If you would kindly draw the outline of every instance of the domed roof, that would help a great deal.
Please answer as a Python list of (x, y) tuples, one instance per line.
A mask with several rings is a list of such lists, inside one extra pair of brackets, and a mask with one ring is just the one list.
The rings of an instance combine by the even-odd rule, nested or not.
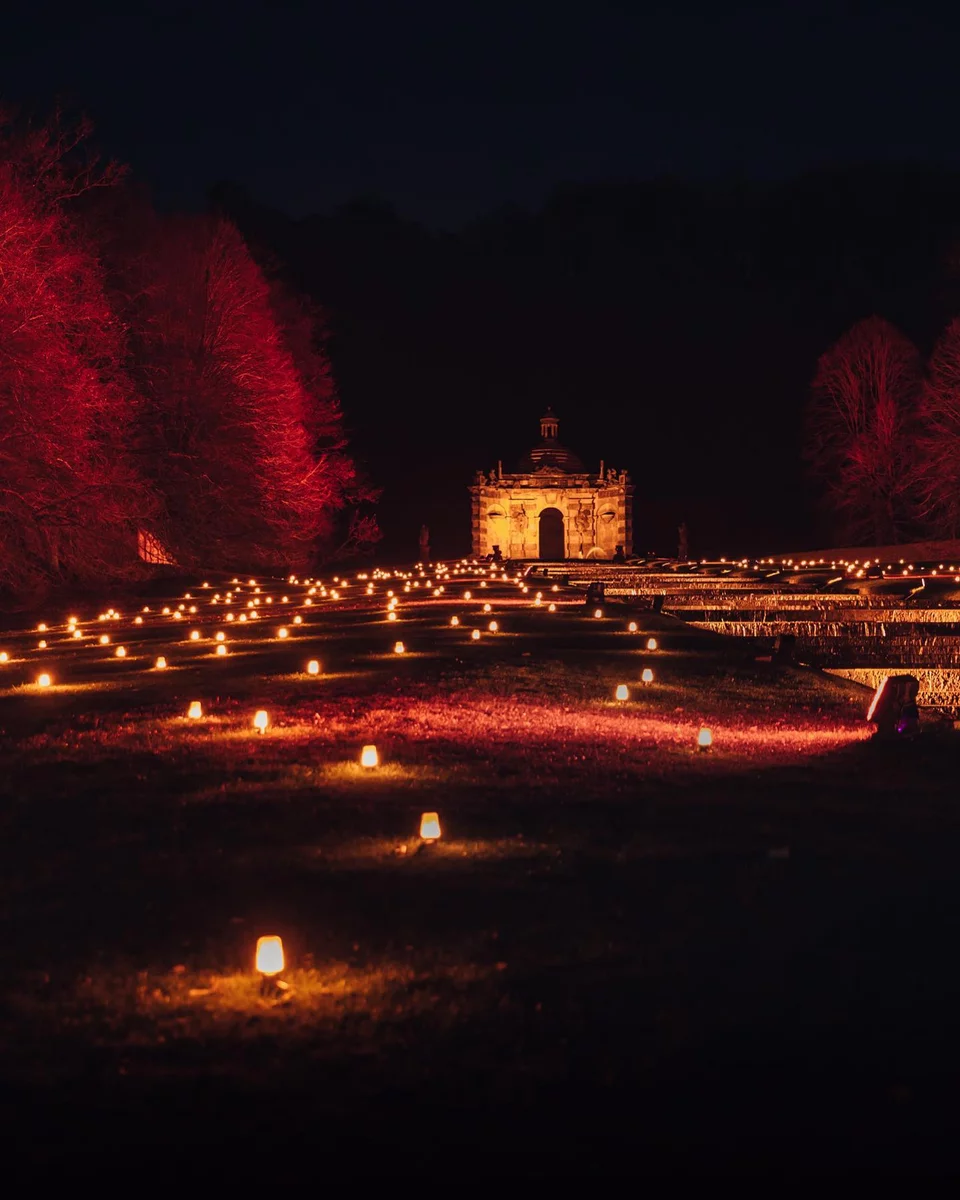
[(584, 470), (583, 463), (576, 454), (560, 444), (557, 438), (558, 420), (552, 409), (548, 408), (545, 414), (540, 418), (541, 440), (519, 460), (517, 469), (521, 472), (550, 471), (568, 473), (578, 473)]

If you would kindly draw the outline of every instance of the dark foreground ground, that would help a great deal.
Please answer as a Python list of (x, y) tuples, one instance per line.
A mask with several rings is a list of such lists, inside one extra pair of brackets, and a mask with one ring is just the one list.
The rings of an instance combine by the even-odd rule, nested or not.
[[(119, 621), (81, 610), (83, 639), (69, 638), (63, 610), (36, 614), (51, 630), (0, 635), (2, 778), (0, 965), (3, 1124), (8, 1178), (40, 1168), (101, 1177), (105, 1168), (132, 1166), (141, 1185), (164, 1176), (215, 1181), (383, 1176), (400, 1183), (542, 1176), (841, 1169), (932, 1171), (956, 1168), (960, 1069), (960, 734), (931, 728), (913, 745), (884, 746), (865, 740), (865, 693), (813, 674), (755, 662), (747, 649), (613, 604), (596, 620), (572, 595), (546, 593), (540, 609), (514, 585), (450, 577), (436, 599), (422, 586), (406, 594), (397, 580), (352, 584), (337, 601), (287, 583), (261, 580), (261, 621), (230, 624), (199, 581), (119, 602)], [(293, 988), (283, 1004), (261, 1002), (251, 961), (258, 933), (283, 935)], [(440, 812), (444, 840), (418, 852), (419, 813)], [(385, 765), (366, 773), (355, 764), (363, 743), (377, 743)], [(716, 746), (706, 755), (693, 748), (700, 724), (712, 726)], [(260, 737), (249, 724), (256, 708), (268, 709), (273, 726)], [(386, 588), (398, 591), (400, 621), (385, 621)], [(213, 656), (215, 631), (226, 631), (230, 654)], [(204, 720), (185, 720), (189, 700), (203, 700)], [(179, 623), (159, 608), (197, 604)], [(627, 705), (611, 701), (617, 682), (633, 689)], [(44, 668), (56, 679), (46, 692), (31, 683)], [(323, 661), (318, 679), (302, 672), (310, 657)], [(468, 638), (496, 618), (501, 631)], [(257, 594), (245, 585), (234, 614)]]

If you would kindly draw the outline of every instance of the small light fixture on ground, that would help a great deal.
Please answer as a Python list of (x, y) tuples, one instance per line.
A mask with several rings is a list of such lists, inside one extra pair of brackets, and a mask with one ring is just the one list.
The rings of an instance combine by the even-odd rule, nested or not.
[(598, 608), (594, 610), (593, 615), (595, 619), (599, 619), (603, 617), (603, 609)]
[(99, 642), (101, 645), (105, 645), (109, 644), (110, 640), (110, 636), (107, 634), (102, 634), (99, 638)]
[(315, 676), (320, 674), (320, 663), (316, 660), (311, 660), (307, 663), (306, 670), (307, 673)]
[(490, 632), (498, 632), (499, 628), (498, 623), (495, 619), (489, 623), (488, 628)]
[(222, 631), (218, 631), (215, 636), (215, 640), (218, 642), (225, 642), (225, 633)]
[(379, 763), (379, 757), (377, 748), (374, 744), (363, 745), (361, 752), (360, 761), (361, 767), (371, 769), (378, 767)]
[(276, 977), (280, 975), (284, 968), (284, 952), (281, 938), (275, 935), (259, 936), (256, 947), (255, 966), (261, 977), (260, 990), (262, 995), (271, 994), (276, 988)]
[(401, 641), (397, 641), (394, 646), (394, 653), (400, 655), (404, 654), (406, 650), (404, 643)]
[(450, 619), (450, 626), (455, 627), (459, 625), (459, 616), (453, 615)]
[(38, 687), (43, 688), (51, 686), (52, 682), (52, 676), (48, 673), (41, 673), (37, 678), (36, 682)]
[(654, 674), (651, 668), (643, 668), (641, 679), (642, 683), (646, 685), (652, 683), (654, 680)]
[(396, 611), (390, 610), (387, 615), (387, 621), (397, 621), (397, 616)]
[(0, 654), (0, 662), (5, 663), (9, 660), (8, 652), (2, 651)]
[(646, 649), (649, 651), (656, 651), (658, 648), (657, 638), (651, 637), (647, 640)]
[(484, 604), (483, 609), (483, 613), (488, 613), (492, 611), (492, 606), (489, 602)]
[(422, 841), (429, 843), (439, 840), (441, 836), (441, 831), (438, 812), (423, 812), (421, 816), (419, 835)]
[(713, 741), (712, 731), (707, 727), (701, 727), (697, 736), (697, 746), (700, 751), (707, 751), (712, 747)]
[(121, 645), (116, 648), (115, 652), (115, 656), (119, 658), (124, 658), (127, 652), (125, 647)]
[(552, 613), (556, 611), (556, 603), (550, 603), (548, 607), (548, 612)]
[(473, 629), (471, 633), (471, 639), (476, 641), (480, 639), (480, 633), (479, 629)]
[(191, 719), (199, 719), (203, 717), (202, 705), (200, 701), (195, 700), (190, 703), (187, 714), (187, 717)]
[(260, 734), (263, 734), (269, 725), (269, 717), (266, 710), (257, 710), (253, 719), (253, 724)]
[(277, 637), (280, 639), (286, 639), (289, 635), (289, 630), (285, 627), (280, 627), (277, 632)]
[(615, 699), (618, 701), (627, 701), (629, 698), (629, 690), (627, 684), (620, 684), (616, 686), (615, 695)]
[(191, 641), (196, 641), (200, 640), (200, 631), (195, 629), (191, 631), (189, 636)]
[(632, 621), (628, 623), (628, 632), (636, 633), (638, 628), (637, 623), (638, 622)]
[(156, 659), (155, 664), (155, 668), (160, 670), (166, 669), (167, 665), (166, 657), (161, 656)]
[(219, 643), (216, 647), (216, 656), (225, 656), (227, 653), (227, 647), (225, 643)]

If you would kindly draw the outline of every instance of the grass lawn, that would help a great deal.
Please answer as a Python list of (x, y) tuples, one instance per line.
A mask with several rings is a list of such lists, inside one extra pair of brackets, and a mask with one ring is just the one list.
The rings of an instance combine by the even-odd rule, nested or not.
[[(19, 1166), (101, 1170), (104, 1163), (136, 1163), (146, 1176), (191, 1165), (222, 1181), (270, 1167), (405, 1178), (443, 1166), (474, 1176), (900, 1165), (916, 1170), (956, 1164), (960, 900), (960, 734), (930, 729), (914, 744), (878, 745), (862, 718), (870, 693), (835, 679), (755, 661), (748, 646), (612, 603), (598, 620), (575, 593), (546, 593), (539, 608), (513, 584), (450, 575), (436, 598), (415, 573), (409, 593), (396, 578), (350, 584), (336, 600), (304, 585), (264, 579), (235, 593), (230, 623), (223, 579), (114, 598), (120, 619), (82, 610), (75, 639), (60, 607), (0, 636), (0, 729), (2, 733), (0, 1030), (5, 1126)], [(260, 998), (252, 960), (258, 934), (283, 936), (290, 989), (279, 1003)], [(422, 810), (440, 813), (442, 841), (422, 849), (417, 834)], [(371, 772), (357, 765), (363, 744), (376, 743), (383, 766)], [(713, 750), (696, 750), (700, 726), (712, 728)], [(398, 621), (386, 620), (387, 588), (396, 591)], [(251, 726), (256, 709), (270, 714), (264, 735)], [(260, 620), (238, 621), (256, 598)], [(196, 698), (205, 716), (185, 717)]]

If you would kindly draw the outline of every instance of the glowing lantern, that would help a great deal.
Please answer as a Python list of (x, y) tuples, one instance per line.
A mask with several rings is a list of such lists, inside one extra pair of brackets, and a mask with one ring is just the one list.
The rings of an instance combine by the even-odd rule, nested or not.
[(263, 734), (269, 723), (269, 718), (266, 710), (258, 710), (255, 714), (253, 720), (254, 727), (258, 729), (259, 733)]
[(548, 607), (548, 612), (552, 613), (556, 611), (556, 603), (550, 603)]
[(45, 649), (47, 645), (46, 639), (41, 639), (38, 643), (38, 648)]
[(8, 652), (2, 651), (0, 654), (0, 662), (5, 663), (9, 660)]
[(285, 627), (280, 627), (277, 632), (277, 637), (282, 640), (288, 638), (288, 629)]
[(184, 614), (178, 610), (173, 613), (174, 620), (182, 620)]
[(134, 625), (143, 625), (143, 617), (138, 615), (134, 620)]
[(397, 615), (395, 611), (392, 610), (388, 612), (387, 617), (388, 621), (397, 621)]
[(471, 639), (476, 641), (480, 639), (480, 632), (477, 628), (471, 631)]
[(629, 690), (626, 684), (620, 684), (616, 686), (615, 699), (618, 701), (627, 701), (629, 698)]
[(698, 748), (702, 751), (708, 750), (712, 747), (713, 741), (712, 731), (706, 727), (701, 727), (697, 736), (697, 742)]
[(463, 594), (463, 600), (470, 600), (473, 594), (469, 591), (465, 591)]
[(302, 623), (302, 617), (298, 614), (294, 616), (293, 621), (294, 624), (299, 625)]
[(167, 663), (165, 657), (161, 656), (156, 659), (155, 664), (155, 669), (161, 670), (166, 669)]
[(644, 684), (649, 684), (653, 682), (654, 676), (652, 669), (646, 667), (642, 672), (641, 679)]
[(362, 747), (360, 759), (360, 763), (361, 767), (371, 769), (376, 768), (379, 764), (379, 758), (377, 748), (374, 744), (369, 744)]
[(200, 719), (203, 715), (201, 702), (197, 700), (193, 700), (189, 706), (187, 716), (191, 719)]
[(105, 645), (109, 644), (110, 640), (110, 636), (107, 634), (102, 634), (99, 638), (99, 642), (101, 645)]
[(124, 658), (127, 652), (125, 647), (121, 645), (116, 648), (115, 653), (116, 657), (120, 658)]
[(657, 638), (652, 637), (647, 640), (646, 646), (647, 651), (656, 651), (658, 648)]
[(40, 623), (37, 628), (39, 632), (46, 632), (47, 628), (46, 623)]
[(192, 630), (189, 635), (191, 641), (198, 641), (200, 638), (200, 632), (197, 630)]
[(636, 633), (638, 628), (636, 621), (632, 621), (627, 625), (628, 632)]
[(307, 665), (306, 670), (309, 675), (318, 675), (320, 672), (320, 663), (316, 660), (310, 660)]
[(218, 631), (215, 636), (215, 640), (218, 642), (225, 642), (225, 633), (222, 631)]
[(405, 647), (403, 641), (397, 641), (394, 646), (394, 653), (401, 655), (405, 653)]
[(227, 646), (223, 643), (219, 643), (216, 648), (216, 656), (226, 656), (227, 652)]
[(455, 615), (450, 618), (450, 625), (454, 627), (459, 625), (459, 617)]
[(433, 842), (437, 840), (441, 837), (441, 831), (438, 813), (434, 812), (424, 812), (421, 816), (419, 835), (421, 839), (426, 842)]
[(490, 622), (488, 627), (490, 632), (497, 632), (499, 627), (498, 622), (494, 620)]
[(37, 678), (36, 682), (38, 687), (45, 688), (51, 686), (52, 682), (52, 678), (50, 674), (46, 673), (41, 673)]
[(485, 603), (483, 607), (483, 612), (488, 613), (492, 611), (492, 607), (490, 603)]
[(284, 956), (282, 940), (278, 935), (260, 936), (257, 941), (255, 963), (257, 971), (264, 977), (272, 977), (280, 974), (284, 968)]
[(599, 609), (595, 609), (593, 615), (595, 619), (600, 619), (603, 615), (603, 610), (598, 608)]

